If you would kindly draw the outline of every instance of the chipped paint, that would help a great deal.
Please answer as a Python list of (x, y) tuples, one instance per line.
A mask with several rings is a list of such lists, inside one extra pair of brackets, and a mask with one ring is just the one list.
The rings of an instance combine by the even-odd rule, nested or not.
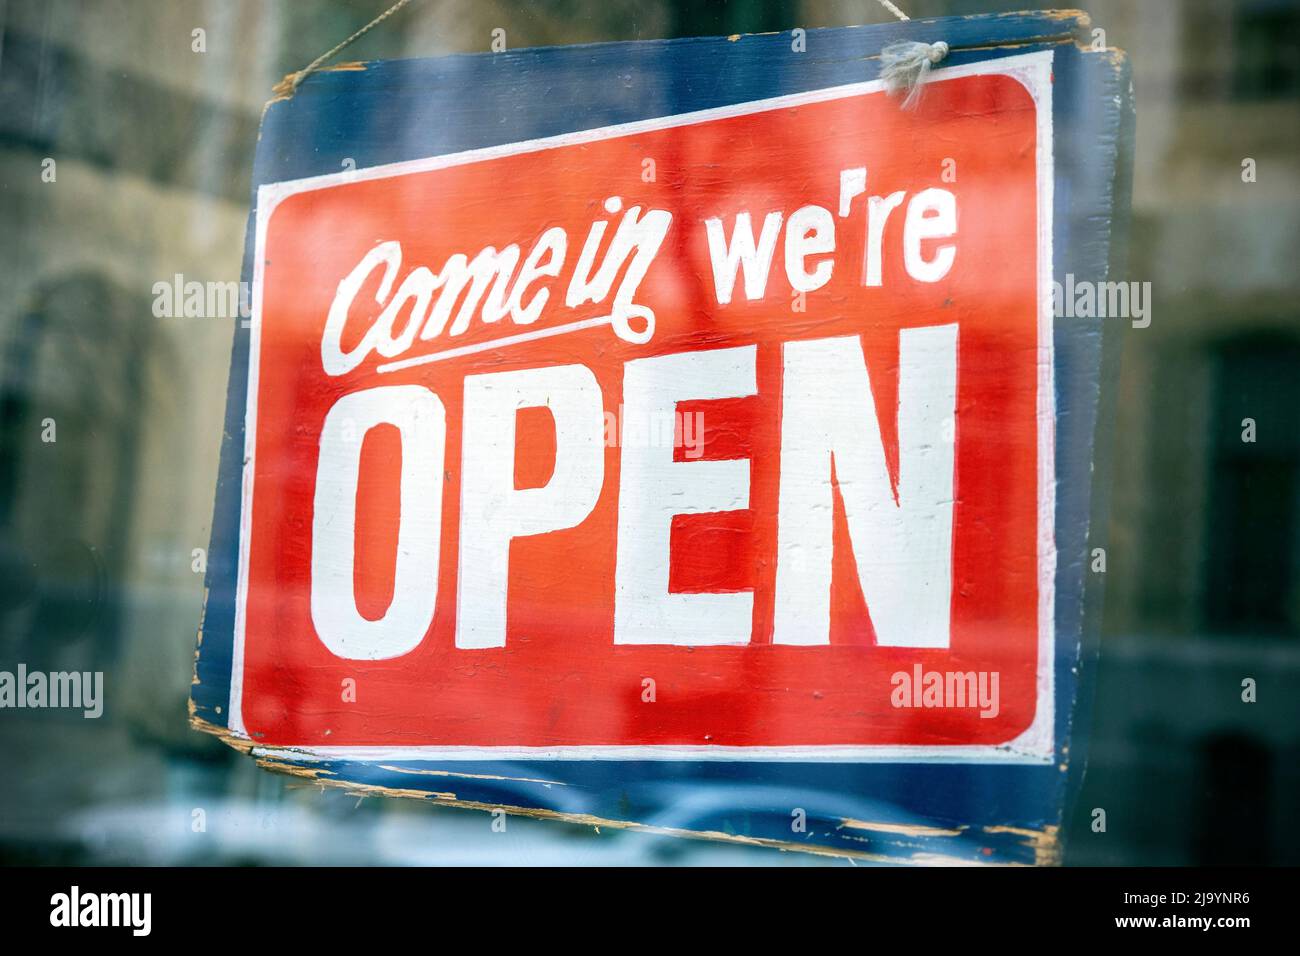
[(251, 754), (254, 746), (254, 742), (246, 738), (233, 734), (226, 728), (212, 723), (199, 716), (192, 697), (187, 703), (189, 714), (189, 723), (192, 729), (215, 736), (228, 746), (243, 754)]
[(267, 108), (273, 103), (291, 99), (295, 94), (299, 85), (312, 73), (341, 72), (355, 72), (368, 70), (368, 64), (364, 61), (348, 61), (328, 66), (322, 66), (310, 71), (295, 71), (287, 74), (277, 83), (272, 88), (273, 97), (264, 105), (262, 113), (264, 118)]
[(1062, 849), (1059, 837), (1059, 825), (1047, 825), (1041, 830), (1002, 825), (1004, 826), (985, 826), (983, 832), (989, 834), (1007, 834), (1022, 837), (1021, 844), (1034, 850), (1034, 863), (1039, 866), (1060, 865)]
[(611, 819), (589, 814), (571, 813), (458, 799), (452, 792), (429, 792), (328, 778), (318, 768), (306, 768), (265, 758), (257, 758), (258, 766), (309, 779), (322, 786), (339, 788), (358, 795), (412, 798), (440, 806), (491, 812), (499, 810), (511, 816), (576, 824), (597, 829), (604, 827), (654, 835), (707, 840), (716, 842), (806, 853), (819, 856), (877, 863), (958, 866), (988, 864), (934, 853), (918, 853), (905, 857), (725, 833), (721, 831), (691, 830), (645, 824), (634, 821)]
[(959, 828), (949, 829), (920, 825), (862, 821), (845, 817), (841, 824), (842, 827), (920, 838), (935, 837), (956, 837), (962, 835), (968, 828), (964, 826)]
[[(498, 809), (512, 816), (590, 826), (598, 830), (602, 827), (659, 835), (768, 848), (834, 858), (893, 864), (956, 866), (1023, 866), (1028, 864), (1002, 859), (977, 859), (939, 853), (900, 842), (889, 843), (901, 853), (879, 853), (727, 833), (722, 831), (665, 827), (583, 813), (574, 813), (461, 799), (453, 791), (429, 791), (372, 784), (338, 778), (330, 768), (301, 765), (291, 749), (253, 755), (258, 768), (363, 796), (380, 796), (413, 799), (442, 806), (491, 812)], [(1050, 825), (1041, 830), (999, 825), (982, 827), (983, 834), (1022, 837), (1014, 842), (1033, 850), (1033, 866), (1060, 865), (1059, 827)], [(901, 824), (843, 818), (840, 827), (918, 839), (959, 837), (971, 831), (967, 826), (951, 828)], [(380, 769), (398, 773), (565, 785), (561, 782), (495, 775), (460, 773), (380, 765)], [(190, 724), (197, 730), (213, 734), (247, 754), (255, 748), (252, 742), (234, 738), (217, 726), (193, 716)], [(851, 840), (869, 842), (866, 838), (847, 836)]]
[(517, 777), (487, 774), (479, 774), (433, 769), (420, 769), (381, 764), (380, 769), (392, 772), (419, 775), (440, 776), (470, 779), (516, 782), (541, 784), (547, 786), (569, 786), (565, 782), (559, 781), (522, 777)]

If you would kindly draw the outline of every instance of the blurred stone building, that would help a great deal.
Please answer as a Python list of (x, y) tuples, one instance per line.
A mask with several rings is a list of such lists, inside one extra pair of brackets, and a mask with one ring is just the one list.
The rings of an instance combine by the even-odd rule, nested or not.
[[(185, 727), (185, 707), (202, 596), (201, 552), (207, 546), (233, 330), (239, 316), (157, 317), (153, 305), (155, 282), (239, 280), (259, 114), (273, 84), (370, 20), (388, 1), (14, 0), (0, 4), (0, 625), (0, 666), (106, 670), (109, 699), (103, 722), (10, 715), (0, 722), (0, 856), (22, 858), (90, 852), (59, 829), (69, 813), (148, 800), (182, 802), (215, 790), (280, 803), (285, 785)], [(1300, 306), (1300, 4), (1278, 0), (1099, 0), (1088, 7), (1107, 44), (1127, 49), (1134, 65), (1138, 123), (1129, 280), (1152, 282), (1152, 325), (1127, 331), (1118, 396), (1103, 638), (1087, 779), (1072, 828), (1070, 859), (1086, 862), (1300, 861), (1300, 703), (1286, 693), (1300, 678)], [(650, 0), (552, 0), (530, 3), (421, 0), (357, 43), (345, 59), (485, 51), (498, 27), (511, 47), (878, 23), (890, 17), (873, 2), (737, 2), (724, 6)], [(900, 0), (912, 17), (1017, 10), (1023, 3)], [(1090, 832), (1090, 808), (1107, 808), (1108, 832)], [(1258, 702), (1242, 703), (1243, 679), (1257, 681)], [(1256, 441), (1242, 442), (1243, 419), (1254, 420)]]

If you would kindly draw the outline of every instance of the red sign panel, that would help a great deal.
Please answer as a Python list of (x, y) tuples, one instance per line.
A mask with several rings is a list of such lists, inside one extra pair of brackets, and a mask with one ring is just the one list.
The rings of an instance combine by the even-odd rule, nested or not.
[(1051, 79), (1044, 63), (1001, 72), (989, 65), (953, 69), (926, 87), (923, 109), (905, 112), (873, 83), (262, 188), (259, 203), (232, 727), (267, 745), (467, 756), (860, 758), (932, 755), (1045, 760), (1051, 753), (1052, 422), (1050, 292)]

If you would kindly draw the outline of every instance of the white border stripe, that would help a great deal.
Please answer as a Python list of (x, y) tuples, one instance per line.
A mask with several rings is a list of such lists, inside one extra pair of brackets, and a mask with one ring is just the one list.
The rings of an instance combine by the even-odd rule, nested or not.
[[(575, 760), (594, 759), (767, 761), (1049, 763), (1054, 759), (1055, 650), (1054, 627), (1056, 553), (1054, 531), (1055, 503), (1055, 418), (1052, 277), (1053, 180), (1052, 49), (931, 71), (928, 82), (982, 75), (1007, 75), (1022, 83), (1035, 101), (1037, 129), (1038, 269), (1039, 294), (1038, 353), (1038, 628), (1037, 707), (1031, 727), (1005, 745), (719, 746), (654, 745), (529, 747), (254, 747), (254, 754), (298, 760)], [(245, 445), (240, 518), (240, 544), (228, 727), (232, 734), (249, 740), (241, 715), (249, 554), (256, 445), (256, 420), (264, 277), (264, 250), (269, 219), (281, 202), (297, 193), (468, 164), (498, 158), (873, 93), (883, 93), (883, 83), (875, 80), (446, 155), (263, 185), (258, 188)]]

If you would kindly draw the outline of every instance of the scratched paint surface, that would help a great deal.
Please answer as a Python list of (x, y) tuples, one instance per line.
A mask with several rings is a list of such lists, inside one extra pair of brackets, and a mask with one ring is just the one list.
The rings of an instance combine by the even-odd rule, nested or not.
[[(832, 115), (845, 102), (821, 101), (813, 135), (791, 133), (814, 109), (728, 118), (766, 150), (736, 150), (711, 129), (649, 131), (554, 154), (551, 175), (529, 175), (524, 154), (407, 177), (394, 195), (370, 194), (359, 217), (342, 215), (347, 192), (392, 186), (377, 178), (286, 201), (279, 214), (312, 242), (275, 249), (262, 286), (287, 319), (265, 339), (260, 382), (298, 380), (276, 399), (297, 425), (271, 437), (285, 452), (266, 467), (272, 494), (304, 494), (325, 408), (343, 392), (369, 385), (432, 383), (448, 413), (437, 607), (414, 671), (387, 660), (344, 661), (311, 632), (310, 593), (299, 576), (309, 564), (311, 522), (266, 548), (266, 581), (256, 625), (281, 646), (249, 634), (242, 703), (233, 720), (219, 680), (203, 679), (233, 648), (228, 602), (209, 603), (195, 696), (196, 723), (250, 740), (265, 763), (329, 783), (471, 807), (497, 806), (605, 826), (630, 826), (888, 859), (1052, 862), (1066, 785), (1076, 664), (1081, 658), (1082, 581), (1072, 557), (1057, 571), (1055, 628), (1045, 660), (1035, 646), (1040, 555), (1032, 545), (1033, 510), (1018, 519), (1025, 532), (988, 536), (988, 521), (1038, 499), (1033, 470), (1045, 461), (1035, 429), (1034, 361), (1016, 362), (1044, 342), (1034, 323), (1034, 242), (1022, 227), (1036, 218), (1033, 101), (989, 80), (935, 82), (919, 114), (901, 118), (882, 94), (863, 93), (854, 117)], [(698, 457), (673, 452), (678, 464), (750, 460), (752, 508), (671, 520), (669, 587), (684, 594), (752, 594), (746, 646), (620, 647), (613, 642), (621, 449), (602, 446), (603, 482), (590, 516), (571, 528), (516, 540), (510, 547), (505, 648), (458, 648), (454, 610), (461, 553), (457, 461), (465, 375), (577, 361), (594, 371), (604, 411), (618, 412), (622, 368), (630, 358), (754, 345), (755, 395), (706, 403)], [(954, 520), (954, 576), (1017, 596), (1022, 610), (999, 609), (1005, 627), (959, 623), (966, 594), (954, 587), (952, 648), (883, 647), (858, 583), (842, 506), (837, 505), (832, 598), (825, 646), (784, 646), (774, 640), (776, 536), (770, 522), (779, 495), (781, 343), (856, 335), (860, 341), (891, 480), (898, 485), (898, 344), (902, 328), (938, 325), (956, 309), (962, 394), (954, 437), (961, 513)], [(524, 255), (543, 228), (563, 224), (578, 243), (611, 196), (674, 212), (674, 231), (639, 291), (658, 321), (649, 346), (625, 342), (608, 326), (435, 363), (380, 373), (381, 356), (338, 379), (321, 374), (319, 326), (340, 278), (377, 239), (402, 241), (405, 272), (418, 263), (435, 270), (448, 254), (519, 242)], [(719, 308), (700, 219), (820, 203), (835, 213), (842, 171), (865, 165), (870, 196), (942, 185), (915, 172), (957, 158), (958, 255), (945, 283), (910, 283), (886, 237), (881, 288), (863, 287), (865, 229), (837, 228), (834, 277), (796, 310), (778, 249), (767, 298)], [(1045, 766), (742, 763), (709, 769), (679, 761), (486, 758), (456, 761), (332, 749), (352, 743), (540, 747), (608, 743), (779, 745), (1007, 742), (1044, 701), (1032, 679), (1044, 665), (1056, 679)], [(1087, 115), (1081, 124), (1110, 129), (1101, 170), (1082, 161), (1083, 132), (1061, 125), (1093, 90), (1123, 80), (1114, 67), (1047, 38), (1071, 31), (1055, 16), (1017, 23), (1025, 42), (1006, 53), (1052, 49), (1059, 181), (1076, 201), (1055, 224), (1054, 272), (1088, 261), (1104, 269), (1110, 240), (1078, 216), (1087, 204), (1110, 212), (1119, 116)], [(943, 671), (945, 654), (969, 668), (1007, 673), (999, 719), (890, 707), (888, 675), (918, 660)], [(1086, 529), (1091, 433), (1058, 423), (1056, 537), (1074, 543)], [(1096, 328), (1057, 329), (1055, 399), (1093, 420), (1101, 367)], [(543, 408), (519, 413), (514, 487), (544, 487), (560, 451)], [(393, 429), (377, 428), (362, 440), (360, 475), (373, 491), (393, 486), (401, 456)], [(400, 524), (391, 499), (358, 488), (357, 539), (392, 552)], [(377, 620), (393, 599), (391, 559), (359, 562), (352, 576), (358, 612)], [(1004, 449), (1007, 495), (964, 483), (995, 441)], [(664, 811), (673, 779), (718, 803), (674, 819)], [(981, 334), (986, 352), (1006, 359), (1002, 387), (970, 381)], [(293, 102), (272, 106), (264, 136), (275, 131), (278, 107), (292, 129), (312, 102), (309, 83)], [(1003, 307), (991, 321), (961, 304), (980, 284)], [(651, 706), (640, 699), (646, 661), (670, 675)], [(825, 39), (857, 52), (880, 44), (860, 31), (826, 31)], [(488, 215), (472, 214), (490, 179), (512, 183)], [(509, 318), (499, 325), (474, 323), (455, 345), (516, 331)], [(563, 51), (535, 51), (532, 68), (580, 69)], [(911, 149), (904, 161), (885, 138), (862, 133), (890, 125)], [(808, 829), (792, 839), (789, 807), (810, 804)], [(946, 28), (1003, 35), (1007, 18)], [(564, 633), (582, 650), (567, 667), (552, 636)], [(336, 691), (345, 676), (359, 680), (356, 703), (344, 705)], [(601, 315), (592, 308), (538, 320), (537, 327)], [(640, 179), (645, 155), (662, 155), (655, 184)], [(857, 81), (829, 57), (811, 71)], [(465, 652), (499, 657), (490, 665), (450, 663)], [(1011, 555), (1002, 582), (988, 572), (1000, 553)], [(959, 127), (983, 119), (994, 131), (980, 138)], [(259, 180), (293, 179), (265, 175), (278, 142), (273, 134)], [(533, 656), (525, 665), (503, 664), (513, 647)], [(805, 651), (838, 661), (807, 670)], [(590, 181), (590, 188), (554, 188), (564, 177)], [(375, 64), (350, 76), (363, 90)], [(381, 699), (361, 708), (368, 680)], [(342, 76), (319, 78), (335, 97)], [(859, 702), (884, 697), (875, 714)], [(919, 37), (943, 25), (915, 24)], [(871, 668), (844, 666), (875, 655)]]

